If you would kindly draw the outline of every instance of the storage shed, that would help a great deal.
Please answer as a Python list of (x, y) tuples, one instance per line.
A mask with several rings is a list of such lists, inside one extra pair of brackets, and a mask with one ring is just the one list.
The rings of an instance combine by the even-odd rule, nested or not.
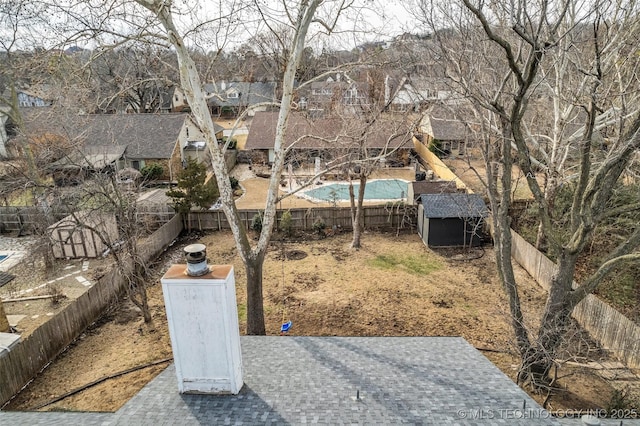
[(425, 244), (430, 247), (454, 247), (479, 246), (482, 241), (482, 231), (484, 218), (488, 216), (488, 210), (482, 198), (477, 194), (455, 193), (445, 193), (441, 194), (425, 194), (421, 196), (421, 204), (418, 209), (418, 232)]
[(118, 228), (114, 214), (110, 214), (95, 212), (80, 212), (75, 215), (71, 215), (50, 226), (48, 229), (49, 235), (53, 244), (53, 253), (55, 258), (95, 258), (101, 256), (107, 248), (100, 237), (96, 232), (100, 233), (102, 236), (112, 243), (118, 242)]

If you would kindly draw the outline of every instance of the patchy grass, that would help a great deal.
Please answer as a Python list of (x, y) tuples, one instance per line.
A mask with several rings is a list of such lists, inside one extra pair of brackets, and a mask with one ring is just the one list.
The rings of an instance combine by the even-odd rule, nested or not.
[(241, 321), (246, 322), (247, 316), (247, 311), (246, 304), (242, 303), (238, 303), (237, 306), (238, 315), (239, 321)]
[(28, 187), (27, 189), (13, 192), (8, 198), (9, 204), (11, 206), (32, 206), (34, 197), (32, 190)]
[(374, 267), (386, 270), (398, 268), (402, 269), (414, 275), (427, 275), (438, 270), (442, 267), (441, 263), (433, 259), (429, 259), (422, 257), (407, 255), (409, 256), (387, 255), (379, 255), (369, 261), (369, 264)]

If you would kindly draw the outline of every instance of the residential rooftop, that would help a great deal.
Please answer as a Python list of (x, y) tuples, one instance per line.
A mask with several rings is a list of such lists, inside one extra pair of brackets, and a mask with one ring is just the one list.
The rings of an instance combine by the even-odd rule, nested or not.
[(239, 394), (221, 396), (179, 394), (173, 363), (115, 413), (39, 412), (0, 412), (0, 424), (60, 425), (203, 424), (393, 424), (480, 425), (522, 424), (561, 425), (477, 350), (461, 337), (360, 337), (242, 336), (241, 341), (243, 358), (244, 386)]

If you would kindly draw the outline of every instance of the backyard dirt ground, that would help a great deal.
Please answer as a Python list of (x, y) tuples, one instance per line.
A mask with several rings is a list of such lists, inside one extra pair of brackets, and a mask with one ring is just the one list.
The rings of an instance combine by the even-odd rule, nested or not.
[[(282, 318), (293, 321), (291, 334), (321, 336), (462, 336), (479, 349), (506, 374), (514, 379), (517, 363), (513, 350), (507, 305), (497, 280), (492, 251), (475, 250), (471, 255), (454, 251), (434, 251), (427, 249), (415, 234), (404, 235), (365, 233), (361, 251), (349, 250), (350, 235), (345, 233), (323, 239), (308, 235), (299, 237), (295, 242), (273, 241), (264, 266), (264, 287), (267, 334), (278, 334)], [(206, 244), (210, 264), (234, 264), (241, 329), (245, 328), (245, 274), (229, 233), (213, 233), (180, 240), (156, 263), (149, 281), (149, 294), (154, 324), (145, 325), (137, 311), (126, 300), (90, 328), (4, 409), (32, 410), (58, 396), (106, 376), (135, 367), (171, 358), (171, 351), (159, 278), (171, 263), (183, 263), (180, 247), (196, 241)], [(41, 409), (50, 410), (116, 411), (168, 364), (163, 363), (111, 379)], [(558, 388), (564, 389), (549, 400), (549, 409), (589, 409), (606, 407), (615, 389), (592, 369), (563, 366), (559, 372)], [(525, 272), (517, 268), (517, 278), (521, 283), (526, 319), (530, 322), (543, 308), (545, 294)], [(581, 334), (572, 342), (580, 347), (580, 362), (605, 359), (607, 355)], [(541, 403), (545, 395), (533, 395)]]

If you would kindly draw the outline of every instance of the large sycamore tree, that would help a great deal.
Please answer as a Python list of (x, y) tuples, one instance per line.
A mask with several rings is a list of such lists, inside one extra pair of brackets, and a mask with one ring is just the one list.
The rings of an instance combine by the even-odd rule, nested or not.
[[(285, 157), (285, 147), (284, 143), (287, 124), (294, 99), (294, 86), (296, 75), (305, 47), (310, 28), (315, 25), (327, 33), (331, 33), (335, 27), (337, 18), (353, 2), (347, 1), (315, 0), (285, 1), (281, 2), (280, 16), (283, 23), (291, 28), (292, 35), (286, 57), (284, 73), (281, 84), (282, 95), (274, 145), (274, 157), (266, 202), (263, 214), (262, 230), (257, 242), (253, 245), (249, 238), (236, 209), (228, 173), (224, 159), (224, 148), (219, 147), (216, 138), (212, 119), (208, 109), (201, 80), (183, 35), (179, 29), (171, 2), (159, 0), (136, 0), (152, 15), (177, 55), (179, 67), (180, 83), (195, 119), (206, 138), (221, 197), (223, 210), (230, 225), (241, 258), (245, 266), (247, 278), (247, 334), (254, 335), (266, 334), (263, 306), (263, 265), (273, 227), (276, 220), (279, 181), (283, 170)], [(258, 8), (258, 16), (266, 19), (267, 12), (258, 1), (251, 6)]]
[[(598, 225), (630, 209), (638, 209), (637, 205), (612, 210), (609, 204), (640, 146), (640, 117), (634, 100), (638, 90), (637, 70), (638, 62), (637, 38), (639, 26), (638, 5), (635, 0), (582, 2), (575, 0), (516, 0), (511, 2), (462, 0), (453, 3), (424, 0), (419, 2), (418, 13), (433, 30), (431, 46), (440, 59), (441, 70), (467, 100), (473, 116), (470, 120), (479, 132), (480, 145), (486, 162), (486, 189), (491, 208), (498, 273), (508, 298), (516, 345), (522, 361), (519, 380), (547, 390), (552, 379), (548, 376), (569, 326), (572, 311), (587, 295), (593, 292), (608, 274), (626, 264), (640, 260), (640, 226), (636, 223), (623, 235), (617, 236), (616, 245), (586, 278), (573, 287), (577, 261), (590, 243)], [(514, 185), (511, 172), (517, 165), (526, 177), (540, 225), (539, 240), (544, 240), (555, 257), (556, 269), (537, 329), (526, 328), (511, 256), (512, 243), (510, 210)], [(553, 203), (559, 190), (568, 191), (570, 208), (560, 217)], [(605, 144), (599, 133), (607, 136)]]

